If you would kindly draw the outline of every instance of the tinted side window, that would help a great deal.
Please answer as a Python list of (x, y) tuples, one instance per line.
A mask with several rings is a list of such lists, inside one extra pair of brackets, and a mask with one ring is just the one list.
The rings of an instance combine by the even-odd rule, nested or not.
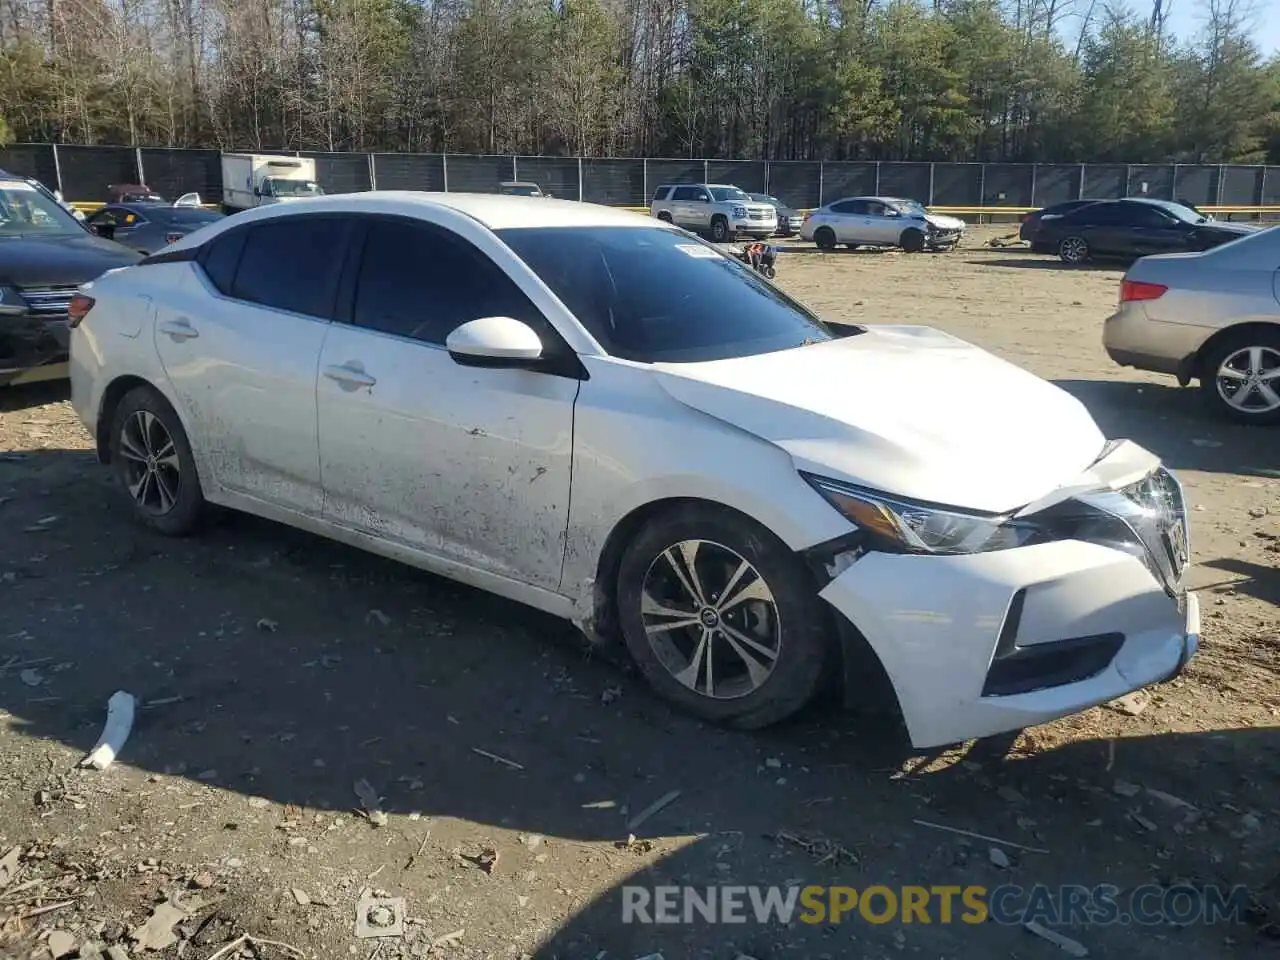
[(666, 186), (660, 186), (655, 192), (653, 199), (655, 201), (662, 201), (667, 199), (668, 195), (671, 191), (671, 188)]
[(231, 295), (236, 298), (269, 307), (324, 318), (332, 316), (337, 281), (348, 234), (348, 223), (332, 217), (287, 216), (280, 219), (267, 221), (248, 228)]
[(219, 236), (205, 246), (200, 255), (199, 262), (210, 281), (217, 290), (227, 296), (231, 295), (233, 283), (247, 233), (245, 230), (232, 230)]
[(1069, 215), (1066, 219), (1074, 224), (1095, 225), (1115, 225), (1125, 222), (1123, 215), (1116, 204), (1101, 203), (1085, 207)]
[(89, 222), (94, 225), (101, 225), (124, 226), (128, 221), (128, 212), (117, 207), (105, 207), (90, 217)]
[(865, 213), (865, 205), (860, 201), (850, 200), (833, 203), (830, 209), (836, 213), (851, 215), (857, 215)]
[(697, 188), (691, 187), (676, 187), (673, 192), (672, 199), (678, 201), (692, 201), (701, 199), (702, 191)]
[(547, 325), (534, 306), (495, 263), (462, 239), (442, 229), (400, 221), (381, 220), (370, 222), (356, 285), (353, 320), (356, 325), (443, 346), (447, 335), (464, 322), (488, 316), (508, 316), (528, 322), (543, 335)]
[(1124, 205), (1125, 222), (1135, 226), (1150, 227), (1165, 227), (1173, 225), (1173, 218), (1156, 209), (1136, 204)]

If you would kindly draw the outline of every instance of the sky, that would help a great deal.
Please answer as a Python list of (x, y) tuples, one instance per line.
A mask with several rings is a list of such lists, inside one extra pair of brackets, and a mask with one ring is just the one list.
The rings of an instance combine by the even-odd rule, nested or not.
[[(1280, 0), (1255, 0), (1257, 13), (1253, 20), (1253, 38), (1265, 58), (1280, 52)], [(1204, 23), (1204, 9), (1200, 0), (1173, 0), (1166, 20), (1167, 28), (1181, 39), (1188, 39), (1198, 33)], [(1134, 6), (1143, 6), (1140, 2)]]

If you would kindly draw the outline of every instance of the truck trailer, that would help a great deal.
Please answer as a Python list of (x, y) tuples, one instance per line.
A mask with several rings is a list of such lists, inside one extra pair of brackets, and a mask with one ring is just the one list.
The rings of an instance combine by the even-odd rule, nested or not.
[(289, 202), (306, 197), (322, 195), (323, 191), (316, 181), (316, 164), (314, 158), (295, 157), (275, 155), (233, 154), (222, 154), (223, 205), (229, 213), (269, 204)]

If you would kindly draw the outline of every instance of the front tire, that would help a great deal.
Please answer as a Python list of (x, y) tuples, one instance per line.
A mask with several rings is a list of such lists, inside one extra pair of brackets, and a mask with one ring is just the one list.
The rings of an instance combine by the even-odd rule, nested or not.
[(1202, 396), (1210, 410), (1217, 415), (1245, 424), (1270, 425), (1280, 423), (1280, 332), (1258, 330), (1227, 337), (1205, 354), (1202, 362), (1200, 384)]
[(899, 245), (906, 253), (920, 253), (924, 248), (926, 239), (924, 234), (921, 230), (914, 228), (909, 228), (902, 233)]
[(1070, 265), (1079, 265), (1085, 263), (1090, 259), (1091, 253), (1088, 242), (1082, 237), (1076, 236), (1068, 236), (1059, 243), (1058, 253), (1061, 261)]
[(718, 215), (711, 220), (711, 235), (714, 242), (721, 243), (729, 242), (733, 237), (727, 220), (724, 216)]
[(710, 505), (677, 507), (647, 522), (627, 548), (621, 560), (616, 588), (620, 625), (626, 644), (638, 667), (658, 693), (687, 712), (706, 720), (745, 729), (760, 729), (790, 716), (811, 700), (820, 687), (829, 649), (828, 627), (810, 574), (798, 558), (775, 536), (739, 514)]
[(138, 522), (168, 536), (186, 536), (197, 528), (204, 512), (205, 504), (188, 438), (176, 413), (164, 397), (151, 387), (138, 387), (126, 394), (115, 411), (111, 424), (110, 457), (117, 479), (129, 502), (133, 516)]

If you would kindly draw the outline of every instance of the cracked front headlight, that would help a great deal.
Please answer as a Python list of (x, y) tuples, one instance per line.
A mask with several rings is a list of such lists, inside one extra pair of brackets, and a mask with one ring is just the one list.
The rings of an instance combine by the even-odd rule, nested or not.
[(985, 515), (929, 504), (914, 503), (826, 478), (802, 474), (818, 493), (860, 530), (872, 539), (876, 549), (906, 553), (942, 555), (970, 554), (1015, 548), (1033, 542), (1041, 531), (1038, 524), (1025, 520), (1015, 520), (1003, 515)]

